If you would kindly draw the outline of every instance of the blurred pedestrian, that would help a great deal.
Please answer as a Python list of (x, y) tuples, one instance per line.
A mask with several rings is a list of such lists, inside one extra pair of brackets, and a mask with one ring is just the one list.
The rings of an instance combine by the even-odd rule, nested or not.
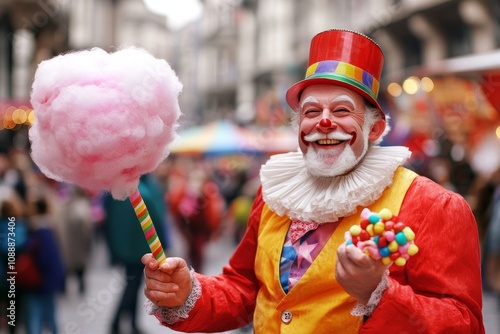
[(234, 231), (233, 236), (234, 241), (236, 245), (240, 242), (246, 230), (248, 218), (250, 214), (254, 198), (246, 194), (241, 194), (232, 200), (227, 211), (229, 223), (232, 225)]
[[(17, 259), (12, 257), (12, 253), (16, 257), (26, 251), (28, 240), (28, 226), (26, 220), (26, 205), (16, 190), (11, 187), (4, 184), (0, 186), (0, 318), (0, 332), (7, 331), (10, 333), (17, 333), (20, 326), (7, 325), (10, 320), (7, 309), (10, 305), (11, 301), (9, 297), (10, 284), (7, 280), (7, 272), (12, 272), (11, 268), (9, 269), (8, 264), (11, 263), (16, 266), (16, 272), (20, 269), (17, 265)], [(20, 285), (22, 276), (25, 273), (18, 272), (16, 279), (15, 304), (16, 310), (22, 311), (23, 307), (23, 291)], [(14, 320), (18, 324), (22, 324), (25, 320), (22, 313), (19, 311)]]
[(444, 125), (447, 136), (439, 141), (439, 156), (448, 162), (449, 180), (455, 188), (454, 191), (460, 194), (467, 200), (478, 176), (477, 172), (473, 169), (470, 160), (470, 153), (471, 147), (469, 131), (470, 132), (467, 122), (463, 115), (466, 114), (461, 110), (447, 110), (444, 116)]
[(490, 226), (493, 211), (495, 191), (496, 185), (493, 177), (486, 175), (482, 175), (477, 177), (471, 190), (468, 200), (475, 217), (477, 223), (480, 241), (483, 246), (485, 245), (487, 241), (486, 235), (489, 224)]
[(68, 193), (65, 201), (59, 214), (60, 224), (59, 228), (61, 236), (61, 242), (65, 264), (67, 272), (66, 276), (75, 276), (77, 280), (79, 293), (81, 294), (85, 293), (86, 286), (85, 281), (85, 273), (90, 257), (94, 228), (91, 203), (90, 198), (84, 190), (76, 186), (68, 185)]
[[(242, 327), (253, 321), (254, 333), (278, 333), (423, 333), (484, 334), (478, 230), (471, 210), (463, 197), (404, 167), (411, 153), (405, 146), (379, 146), (388, 129), (389, 116), (376, 100), (384, 56), (380, 47), (367, 36), (350, 30), (334, 29), (316, 34), (312, 39), (306, 78), (288, 88), (286, 99), (293, 111), (300, 151), (274, 155), (262, 166), (260, 174), (261, 185), (254, 202), (245, 234), (229, 261), (218, 275), (210, 276), (191, 271), (185, 259), (170, 257), (160, 265), (151, 254), (144, 255), (146, 296), (149, 300), (150, 312), (172, 330), (187, 332), (220, 332)], [(398, 226), (387, 223), (380, 233), (366, 227), (356, 243), (345, 239), (352, 226), (359, 226), (365, 208), (377, 213), (385, 209), (397, 216)], [(416, 233), (407, 234), (418, 246), (418, 253), (410, 259), (406, 234), (398, 231), (404, 224)], [(364, 253), (362, 240), (373, 244), (372, 254)], [(391, 259), (389, 247), (394, 250)]]
[(27, 248), (35, 254), (35, 263), (41, 275), (41, 281), (39, 286), (26, 289), (26, 310), (27, 334), (38, 334), (43, 333), (44, 329), (47, 329), (53, 334), (59, 333), (57, 318), (57, 295), (64, 291), (65, 279), (65, 270), (61, 252), (59, 242), (54, 231), (54, 219), (51, 213), (47, 199), (42, 197), (33, 200), (29, 205), (31, 213), (29, 219), (29, 227), (30, 229)]
[(24, 201), (26, 201), (27, 189), (25, 177), (20, 169), (16, 167), (9, 154), (5, 152), (0, 152), (0, 184), (6, 185), (13, 188), (21, 198)]
[(491, 203), (492, 205), (492, 209), (489, 222), (487, 229), (484, 251), (485, 267), (485, 278), (486, 288), (495, 294), (498, 300), (498, 305), (500, 308), (500, 169), (493, 175), (492, 180), (496, 187)]
[[(114, 313), (111, 325), (111, 333), (116, 334), (130, 332), (122, 327), (122, 320), (128, 317), (131, 332), (135, 334), (141, 333), (138, 322), (137, 312), (138, 308), (138, 295), (143, 282), (143, 267), (141, 263), (142, 255), (150, 251), (148, 244), (143, 234), (140, 224), (130, 201), (114, 200), (110, 194), (106, 194), (103, 198), (103, 206), (105, 213), (104, 229), (112, 263), (125, 267), (125, 286)], [(168, 253), (170, 245), (164, 231), (166, 212), (163, 193), (160, 185), (154, 176), (150, 174), (141, 176), (138, 188), (140, 192), (164, 249)]]
[(228, 224), (232, 227), (234, 243), (239, 244), (246, 230), (248, 220), (256, 193), (260, 184), (258, 178), (248, 178), (241, 188), (239, 194), (230, 203), (227, 210), (226, 217)]
[(188, 250), (188, 261), (195, 270), (203, 271), (205, 252), (206, 246), (211, 237), (217, 230), (221, 223), (224, 204), (224, 200), (219, 191), (217, 184), (210, 179), (209, 172), (200, 164), (194, 166), (194, 169), (176, 179), (175, 184), (170, 190), (168, 199), (171, 216), (186, 242)]

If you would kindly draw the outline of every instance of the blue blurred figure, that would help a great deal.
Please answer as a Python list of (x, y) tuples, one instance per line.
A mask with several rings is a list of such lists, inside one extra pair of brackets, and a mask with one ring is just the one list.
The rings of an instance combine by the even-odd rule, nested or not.
[(484, 270), (485, 288), (497, 296), (498, 307), (500, 307), (500, 169), (498, 169), (491, 178), (496, 188), (491, 201), (491, 213), (487, 231), (483, 256), (484, 258), (485, 266)]
[(42, 197), (34, 200), (32, 207), (33, 213), (30, 217), (29, 222), (29, 233), (26, 248), (34, 253), (34, 257), (35, 263), (41, 275), (41, 280), (40, 285), (34, 288), (27, 288), (25, 298), (27, 329), (27, 334), (41, 334), (46, 326), (52, 334), (58, 333), (57, 322), (57, 313), (56, 300), (57, 294), (64, 291), (65, 277), (65, 270), (59, 243), (53, 228), (53, 222), (49, 210), (49, 206), (46, 198)]
[[(129, 316), (132, 333), (136, 334), (141, 333), (137, 323), (138, 294), (143, 282), (143, 266), (141, 262), (141, 257), (150, 251), (149, 247), (130, 201), (114, 200), (109, 193), (103, 197), (103, 205), (106, 217), (104, 226), (107, 242), (111, 256), (111, 260), (113, 264), (123, 265), (125, 269), (125, 287), (114, 315), (111, 326), (111, 333), (123, 333), (120, 328), (121, 320), (125, 315)], [(138, 188), (142, 196), (161, 242), (166, 252), (170, 247), (170, 241), (167, 234), (166, 209), (163, 190), (156, 177), (150, 174), (141, 176)]]
[[(22, 324), (23, 320), (20, 313), (15, 315), (14, 322), (7, 323), (12, 320), (8, 317), (10, 311), (7, 311), (12, 299), (9, 296), (10, 284), (7, 280), (7, 272), (10, 272), (8, 265), (14, 260), (14, 266), (16, 260), (12, 257), (12, 253), (19, 254), (23, 252), (26, 248), (28, 239), (28, 227), (25, 218), (25, 203), (13, 187), (5, 185), (0, 185), (0, 284), (0, 316), (4, 321), (0, 322), (0, 333), (4, 330), (14, 334), (20, 326), (13, 326), (10, 324)], [(17, 281), (14, 301), (16, 310), (22, 310), (22, 292), (17, 285), (21, 282)]]

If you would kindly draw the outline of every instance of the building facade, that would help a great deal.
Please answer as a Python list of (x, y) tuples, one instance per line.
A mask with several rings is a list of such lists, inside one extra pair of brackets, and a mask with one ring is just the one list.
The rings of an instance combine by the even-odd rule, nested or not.
[(0, 6), (0, 100), (27, 100), (34, 70), (40, 61), (69, 50), (99, 47), (111, 51), (123, 45), (137, 45), (168, 61), (177, 73), (184, 86), (180, 101), (184, 117), (180, 120), (184, 128), (222, 118), (228, 118), (238, 123), (266, 126), (277, 126), (288, 123), (290, 112), (284, 100), (286, 89), (305, 75), (310, 40), (317, 32), (332, 28), (354, 29), (366, 34), (380, 44), (385, 53), (385, 65), (381, 83), (381, 97), (396, 115), (399, 108), (412, 112), (422, 101), (421, 95), (405, 93), (404, 84), (408, 78), (432, 77), (437, 88), (445, 76), (458, 76), (482, 87), (488, 93), (484, 96), (496, 110), (500, 109), (498, 98), (500, 60), (500, 4), (495, 0), (224, 0), (203, 0), (203, 14), (199, 20), (174, 31), (169, 31), (162, 16), (149, 12), (142, 0), (2, 0)]
[[(98, 47), (110, 52), (124, 46), (133, 45), (144, 48), (158, 58), (169, 58), (171, 36), (165, 17), (149, 11), (142, 0), (1, 0), (0, 5), (0, 121), (0, 130), (10, 130), (26, 132), (32, 118), (28, 116), (32, 109), (29, 102), (30, 90), (37, 65), (42, 61), (68, 51)], [(27, 116), (14, 117), (22, 114)]]
[[(289, 85), (303, 77), (307, 60), (310, 38), (320, 31), (332, 28), (354, 29), (363, 32), (380, 44), (385, 54), (385, 67), (382, 80), (382, 91), (390, 82), (399, 82), (416, 73), (429, 72), (433, 65), (459, 57), (493, 52), (500, 47), (499, 17), (500, 5), (494, 0), (321, 0), (268, 0), (264, 1), (204, 0), (204, 14), (195, 31), (198, 54), (197, 71), (198, 84), (193, 95), (188, 88), (182, 93), (200, 99), (196, 107), (192, 105), (183, 109), (188, 115), (192, 114), (201, 122), (216, 115), (230, 115), (240, 122), (260, 122), (267, 110), (287, 108), (283, 101), (284, 93)], [(192, 53), (192, 44), (184, 44), (190, 51), (181, 46), (179, 53)], [(182, 74), (185, 66), (193, 66), (192, 61), (178, 69)], [(490, 67), (500, 67), (500, 62)], [(271, 117), (266, 121), (274, 122)]]

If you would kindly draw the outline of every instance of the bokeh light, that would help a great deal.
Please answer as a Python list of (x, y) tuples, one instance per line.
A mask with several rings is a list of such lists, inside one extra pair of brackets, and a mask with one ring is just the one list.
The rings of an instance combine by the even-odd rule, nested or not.
[(401, 95), (403, 90), (401, 86), (397, 83), (396, 82), (392, 82), (387, 86), (387, 90), (390, 95), (394, 97), (397, 97)]
[(20, 129), (23, 125), (31, 126), (34, 120), (33, 111), (30, 107), (23, 105), (18, 106), (10, 105), (3, 105), (3, 107), (0, 107), (0, 130), (4, 129), (11, 130), (16, 130)]
[(432, 79), (428, 77), (424, 77), (420, 79), (420, 83), (421, 87), (424, 91), (429, 93), (430, 92), (434, 89), (434, 83)]
[(419, 86), (419, 81), (418, 77), (414, 76), (412, 76), (408, 78), (403, 82), (403, 88), (406, 93), (412, 95), (416, 94), (418, 90)]

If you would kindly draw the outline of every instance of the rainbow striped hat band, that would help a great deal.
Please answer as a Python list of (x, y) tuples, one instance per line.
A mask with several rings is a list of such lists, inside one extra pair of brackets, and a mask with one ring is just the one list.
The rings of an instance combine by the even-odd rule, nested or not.
[(377, 99), (379, 88), (379, 82), (382, 70), (384, 58), (381, 48), (371, 39), (360, 33), (347, 30), (329, 30), (320, 33), (313, 37), (311, 43), (308, 66), (304, 80), (298, 82), (288, 89), (286, 96), (287, 102), (293, 110), (298, 111), (300, 95), (305, 88), (314, 84), (331, 84), (338, 85), (352, 89), (364, 97), (375, 107), (382, 111)]

